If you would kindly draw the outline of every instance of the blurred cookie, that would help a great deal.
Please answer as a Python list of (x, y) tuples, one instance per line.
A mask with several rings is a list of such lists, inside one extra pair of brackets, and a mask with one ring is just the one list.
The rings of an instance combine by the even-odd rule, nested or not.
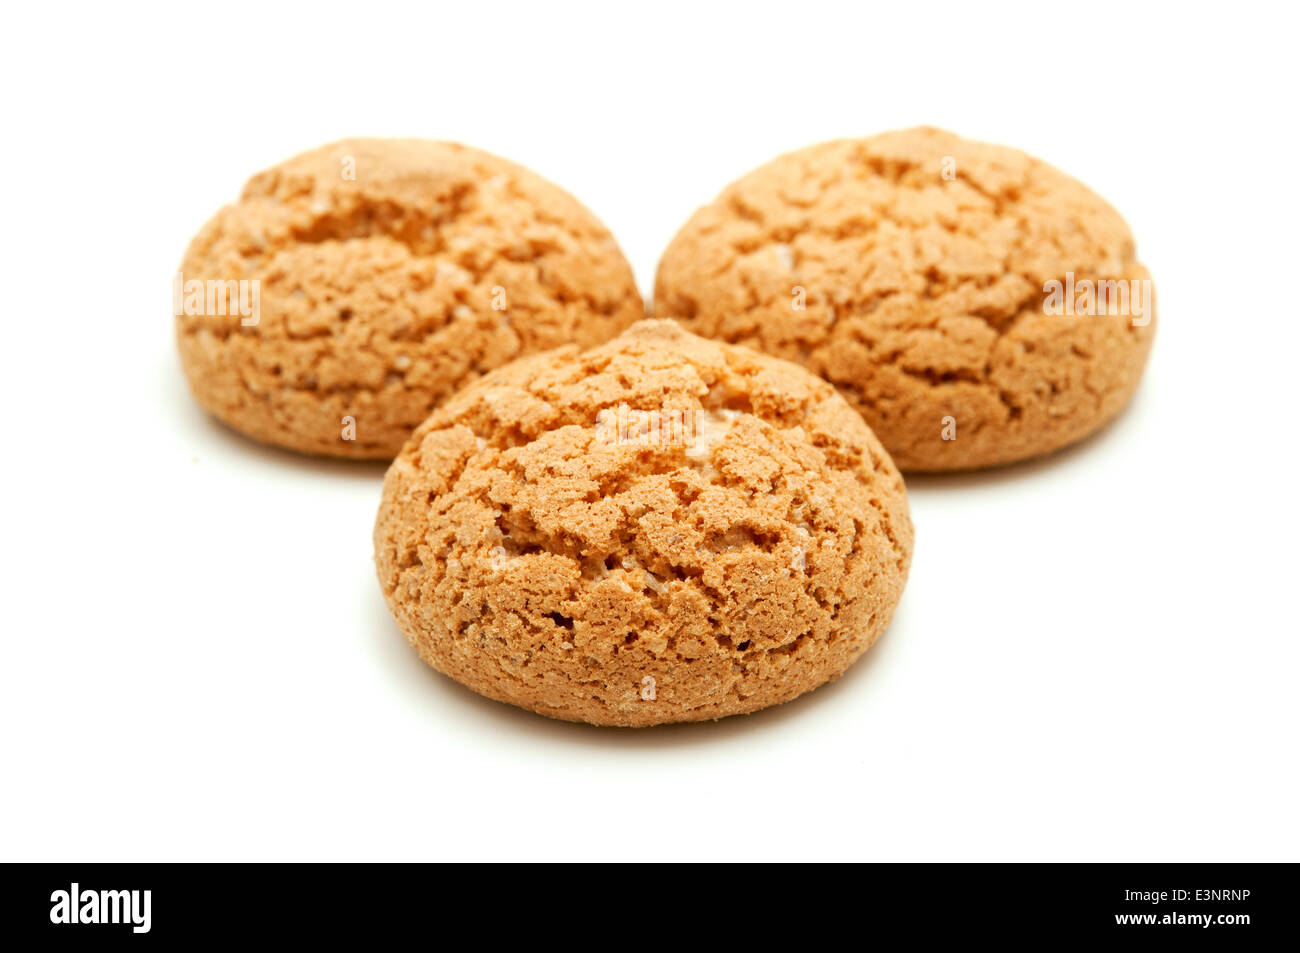
[(965, 140), (938, 129), (922, 128), (815, 146), (777, 159), (737, 181), (689, 220), (663, 254), (657, 277), (655, 312), (699, 334), (742, 343), (801, 363), (840, 388), (905, 471), (949, 470), (1007, 463), (1054, 451), (1101, 428), (1129, 401), (1138, 384), (1154, 334), (1151, 276), (1136, 259), (1132, 234), (1113, 208), (1080, 183), (1020, 151)]
[(913, 533), (902, 478), (861, 418), (828, 384), (789, 362), (688, 334), (669, 321), (642, 321), (608, 344), (583, 352), (572, 346), (513, 362), (469, 386), (443, 405), (416, 431), (389, 469), (373, 536), (379, 579), (399, 626), (427, 663), (483, 695), (560, 719), (632, 726), (719, 718), (785, 702), (838, 676), (871, 645), (889, 623), (910, 567)]
[(586, 347), (608, 339), (645, 314), (630, 268), (609, 232), (587, 209), (558, 187), (513, 163), (464, 146), (432, 141), (356, 139), (321, 147), (252, 177), (238, 202), (219, 211), (193, 239), (176, 280), (173, 304), (182, 363), (197, 401), (222, 421), (256, 439), (310, 453), (362, 458), (391, 459), (416, 425), (456, 389), (513, 358), (572, 342)]

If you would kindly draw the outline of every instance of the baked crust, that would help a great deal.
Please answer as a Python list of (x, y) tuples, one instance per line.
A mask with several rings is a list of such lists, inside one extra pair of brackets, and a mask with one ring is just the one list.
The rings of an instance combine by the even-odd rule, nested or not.
[(219, 211), (194, 238), (181, 265), (185, 281), (259, 281), (261, 314), (251, 327), (237, 314), (179, 314), (175, 322), (182, 362), (196, 400), (218, 418), (255, 439), (309, 453), (390, 460), (416, 425), (458, 388), (516, 357), (573, 342), (585, 347), (608, 339), (645, 314), (630, 268), (609, 232), (591, 213), (561, 189), (513, 163), (463, 145), (417, 140), (352, 139), (307, 152), (251, 178), (238, 202)]
[(1150, 281), (1148, 271), (1136, 260), (1132, 233), (1113, 208), (1080, 183), (1021, 151), (969, 141), (937, 129), (921, 128), (827, 143), (783, 156), (737, 181), (689, 220), (664, 252), (656, 277), (655, 314), (676, 319), (694, 333), (751, 346), (800, 363), (835, 384), (867, 421), (904, 471), (937, 471), (999, 465), (1052, 452), (1099, 430), (1126, 405), (1138, 385), (1154, 334), (1154, 314), (1046, 314), (1051, 281)]
[[(460, 391), (416, 430), (388, 471), (373, 537), (379, 580), (400, 629), (429, 664), (481, 694), (556, 718), (606, 725), (641, 725), (720, 718), (785, 702), (840, 675), (886, 628), (902, 591), (912, 555), (913, 533), (902, 477), (863, 421), (828, 384), (789, 362), (688, 334), (671, 322), (643, 321), (609, 343), (583, 353), (573, 346), (513, 362)], [(676, 440), (671, 419), (688, 420), (689, 438)], [(658, 413), (656, 426), (638, 423), (637, 411)]]

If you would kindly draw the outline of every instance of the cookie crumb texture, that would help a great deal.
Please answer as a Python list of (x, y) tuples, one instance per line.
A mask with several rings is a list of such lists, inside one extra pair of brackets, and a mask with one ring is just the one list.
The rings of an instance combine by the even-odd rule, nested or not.
[(508, 161), (464, 146), (426, 140), (361, 140), (341, 141), (304, 154), (251, 178), (238, 202), (219, 211), (193, 239), (181, 267), (185, 280), (260, 281), (260, 316), (256, 326), (242, 326), (240, 314), (179, 315), (176, 320), (181, 359), (197, 401), (220, 420), (258, 440), (314, 454), (390, 460), (429, 412), (463, 385), (516, 357), (573, 342), (586, 347), (607, 340), (645, 314), (630, 268), (609, 232), (589, 211), (555, 185)]
[[(782, 703), (839, 676), (886, 628), (903, 588), (912, 554), (913, 534), (902, 477), (863, 421), (829, 385), (789, 362), (688, 334), (671, 322), (643, 320), (612, 342), (580, 354), (574, 346), (513, 362), (458, 393), (418, 429), (388, 470), (374, 535), (378, 574), (389, 605), (405, 635), (430, 665), (484, 695), (560, 719), (629, 726), (714, 719)], [(622, 406), (672, 419), (694, 412), (694, 433), (680, 441), (672, 428), (611, 439), (609, 416)]]
[[(737, 181), (689, 220), (664, 253), (656, 278), (656, 316), (674, 318), (694, 333), (748, 345), (798, 362), (838, 386), (905, 471), (937, 471), (1003, 464), (1055, 451), (1096, 431), (1116, 415), (1136, 390), (1154, 334), (1154, 322), (1134, 327), (1131, 316), (1044, 314), (1045, 283), (1055, 280), (1149, 280), (1128, 227), (1116, 211), (1082, 184), (1020, 151), (965, 140), (942, 130), (923, 128), (828, 143), (783, 156)], [(943, 439), (947, 417), (954, 419), (955, 439)]]

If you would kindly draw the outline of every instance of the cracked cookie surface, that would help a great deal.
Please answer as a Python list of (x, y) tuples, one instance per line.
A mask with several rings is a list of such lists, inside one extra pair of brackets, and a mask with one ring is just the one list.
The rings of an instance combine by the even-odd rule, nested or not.
[(522, 359), (485, 376), (452, 398), (419, 427), (388, 470), (374, 533), (376, 567), (387, 602), (404, 634), (428, 664), (485, 696), (560, 719), (629, 726), (712, 719), (783, 703), (840, 675), (886, 628), (901, 594), (911, 560), (913, 536), (903, 479), (861, 417), (828, 384), (795, 365), (745, 348), (692, 336), (671, 322), (646, 320), (601, 347), (582, 352), (573, 346)]
[(1133, 235), (1117, 212), (1082, 184), (1021, 151), (969, 141), (938, 129), (919, 128), (857, 140), (830, 142), (784, 156), (738, 180), (688, 221), (663, 254), (656, 280), (655, 316), (673, 318), (694, 333), (747, 345), (798, 362), (836, 385), (869, 424), (904, 471), (938, 471), (1004, 464), (1051, 452), (1093, 433), (1120, 412), (1136, 390), (1154, 336), (1153, 314), (1046, 314), (1047, 282), (1144, 282), (1151, 276), (1135, 258)]
[(221, 304), (175, 317), (180, 356), (192, 390), (200, 405), (229, 425), (256, 439), (309, 453), (389, 460), (428, 413), (458, 388), (516, 357), (571, 343), (587, 346), (607, 340), (645, 314), (629, 265), (606, 228), (574, 198), (532, 172), (492, 155), (456, 144), (417, 140), (343, 140), (298, 156), (251, 178), (238, 202), (220, 210), (192, 240), (180, 269), (186, 283), (259, 281), (260, 313), (252, 326)]

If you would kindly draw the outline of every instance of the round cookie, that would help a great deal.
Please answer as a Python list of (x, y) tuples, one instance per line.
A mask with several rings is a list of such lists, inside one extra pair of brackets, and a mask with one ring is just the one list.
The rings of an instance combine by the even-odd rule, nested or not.
[[(1020, 151), (968, 141), (938, 129), (922, 128), (828, 143), (783, 156), (735, 182), (687, 222), (663, 254), (656, 279), (655, 312), (699, 334), (742, 343), (801, 363), (840, 388), (905, 471), (937, 471), (1005, 464), (1057, 450), (1101, 428), (1127, 403), (1138, 385), (1154, 333), (1150, 275), (1135, 259), (1134, 238), (1117, 212), (1082, 184)], [(1093, 292), (1091, 315), (1084, 288)]]
[(177, 335), (183, 365), (196, 400), (216, 417), (255, 439), (309, 453), (389, 460), (429, 412), (463, 385), (518, 356), (573, 342), (585, 346), (605, 341), (645, 314), (629, 265), (605, 227), (573, 197), (525, 168), (458, 144), (415, 140), (354, 139), (312, 150), (251, 178), (238, 202), (219, 210), (190, 244), (174, 287)]
[(603, 725), (638, 726), (719, 718), (782, 703), (839, 676), (886, 629), (904, 585), (912, 554), (913, 532), (902, 478), (864, 422), (828, 384), (793, 364), (743, 348), (689, 335), (671, 322), (646, 320), (601, 347), (582, 352), (571, 346), (511, 363), (462, 390), (419, 427), (388, 470), (374, 533), (376, 565), (386, 599), (404, 634), (430, 665), (483, 695), (552, 717)]

